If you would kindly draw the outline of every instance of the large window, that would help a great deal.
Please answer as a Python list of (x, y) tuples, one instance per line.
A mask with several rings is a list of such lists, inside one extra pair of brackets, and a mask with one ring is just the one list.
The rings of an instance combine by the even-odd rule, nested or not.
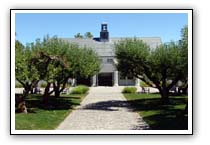
[(129, 74), (125, 76), (125, 75), (120, 74), (120, 79), (134, 79), (133, 75)]
[(108, 58), (107, 61), (107, 63), (113, 63), (113, 59)]
[(129, 74), (127, 75), (127, 79), (134, 79), (133, 75)]

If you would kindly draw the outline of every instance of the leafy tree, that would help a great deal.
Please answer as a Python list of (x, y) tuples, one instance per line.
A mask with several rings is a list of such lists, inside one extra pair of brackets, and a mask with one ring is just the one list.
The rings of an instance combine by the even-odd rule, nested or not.
[(80, 33), (76, 33), (78, 34), (74, 35), (75, 38), (83, 38), (83, 37)]
[[(43, 80), (47, 82), (43, 96), (43, 100), (46, 104), (50, 95), (54, 92), (55, 96), (59, 97), (61, 92), (63, 91), (69, 78), (86, 77), (92, 76), (96, 74), (100, 69), (100, 62), (98, 57), (96, 53), (92, 49), (88, 48), (81, 48), (76, 44), (71, 44), (63, 40), (56, 37), (52, 37), (46, 36), (43, 40), (37, 39), (35, 43), (28, 44), (26, 48), (18, 41), (16, 41), (16, 78), (24, 87), (26, 91), (26, 94), (28, 94), (30, 90), (36, 86), (39, 80)], [(53, 90), (49, 90), (51, 86), (53, 86)]]
[(93, 36), (91, 32), (86, 32), (84, 35), (84, 36), (79, 33), (78, 33), (75, 35), (73, 36), (76, 38), (93, 38)]
[(84, 47), (86, 48), (76, 48), (69, 50), (66, 57), (68, 62), (72, 62), (69, 65), (69, 75), (70, 73), (73, 78), (81, 77), (83, 77), (87, 78), (87, 77), (95, 75), (96, 73), (100, 71), (100, 61), (98, 56), (92, 49), (88, 48)]
[[(43, 99), (46, 104), (48, 101), (49, 96), (54, 92), (55, 92), (56, 97), (57, 95), (58, 97), (65, 87), (65, 85), (67, 82), (68, 78), (66, 78), (68, 74), (67, 73), (67, 63), (65, 59), (65, 55), (67, 51), (67, 50), (70, 46), (70, 44), (61, 40), (56, 37), (50, 38), (48, 36), (44, 38), (42, 42), (39, 40), (35, 42), (37, 43), (31, 47), (35, 50), (35, 55), (32, 59), (34, 64), (39, 72), (41, 81), (42, 80), (46, 80), (47, 84), (44, 92)], [(50, 88), (53, 84), (53, 90), (50, 91)]]
[[(34, 46), (33, 46), (37, 53), (33, 59), (33, 61), (38, 70), (40, 74), (40, 79), (45, 80), (47, 83), (44, 94), (44, 101), (47, 103), (49, 95), (53, 93), (54, 92), (56, 97), (58, 97), (65, 87), (67, 82), (69, 78), (75, 78), (78, 76), (91, 76), (95, 74), (95, 73), (99, 71), (99, 61), (98, 57), (95, 52), (94, 53), (91, 49), (83, 48), (79, 48), (79, 46), (75, 44), (71, 44), (63, 40), (59, 39), (56, 37), (51, 38), (47, 37), (46, 36), (40, 46), (39, 40)], [(53, 85), (53, 89), (54, 90), (50, 91), (50, 86)]]
[(85, 38), (93, 38), (93, 34), (92, 36), (91, 32), (86, 32), (84, 35)]
[(188, 26), (184, 26), (186, 27), (182, 28), (181, 33), (181, 40), (179, 42), (179, 46), (181, 49), (181, 56), (183, 60), (182, 64), (183, 78), (181, 79), (182, 83), (183, 83), (182, 88), (183, 93), (187, 93), (188, 85)]
[(17, 112), (23, 113), (27, 113), (27, 108), (25, 104), (25, 99), (30, 92), (33, 93), (33, 88), (38, 84), (39, 80), (39, 75), (34, 65), (32, 65), (31, 59), (32, 51), (23, 45), (17, 39), (15, 42), (15, 77), (18, 82), (24, 87), (24, 90), (23, 95), (15, 95), (16, 109)]
[(187, 66), (183, 65), (183, 61), (187, 61), (182, 57), (183, 53), (182, 48), (176, 43), (172, 42), (158, 46), (156, 49), (150, 49), (148, 45), (141, 40), (135, 39), (130, 39), (122, 40), (115, 44), (116, 51), (116, 55), (118, 62), (117, 68), (124, 74), (129, 74), (129, 73), (142, 80), (152, 87), (156, 87), (159, 91), (161, 95), (161, 99), (163, 103), (168, 102), (169, 91), (186, 73), (182, 70)]
[(39, 76), (38, 72), (35, 67), (36, 66), (32, 65), (31, 58), (32, 54), (32, 50), (29, 49), (23, 45), (17, 40), (15, 42), (15, 75), (16, 79), (24, 88), (24, 92), (23, 96), (24, 98), (28, 95), (30, 91), (34, 90), (33, 89), (37, 84), (39, 80)]

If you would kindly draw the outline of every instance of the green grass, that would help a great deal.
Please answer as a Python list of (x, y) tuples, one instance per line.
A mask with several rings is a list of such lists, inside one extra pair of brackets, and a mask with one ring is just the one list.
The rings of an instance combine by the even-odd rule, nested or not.
[(70, 94), (72, 95), (61, 95), (61, 97), (57, 98), (51, 95), (49, 101), (48, 105), (44, 105), (41, 100), (43, 96), (37, 95), (31, 95), (27, 97), (26, 102), (27, 107), (29, 113), (27, 114), (16, 113), (15, 116), (15, 126), (16, 130), (52, 130), (56, 128), (65, 118), (72, 110), (73, 108), (81, 102), (85, 95), (84, 94), (80, 95), (76, 95)]
[(186, 104), (187, 100), (187, 96), (170, 96), (169, 99), (169, 104), (164, 105), (160, 103), (160, 95), (158, 94), (123, 94), (126, 98), (131, 104), (135, 111), (138, 112), (149, 125), (151, 129), (156, 130), (186, 130), (188, 126), (188, 114), (185, 114), (184, 111)]

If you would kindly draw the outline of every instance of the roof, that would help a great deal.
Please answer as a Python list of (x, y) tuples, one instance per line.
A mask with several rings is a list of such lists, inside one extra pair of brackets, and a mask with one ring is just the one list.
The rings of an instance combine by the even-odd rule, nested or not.
[[(79, 45), (81, 47), (87, 47), (91, 48), (100, 56), (115, 56), (114, 49), (114, 44), (119, 41), (127, 38), (120, 37), (122, 38), (110, 38), (108, 42), (103, 42), (97, 41), (94, 39), (75, 38), (61, 38), (64, 40), (69, 42), (70, 43), (75, 43)], [(161, 44), (161, 40), (160, 37), (137, 37), (137, 39), (139, 39), (146, 43), (148, 45), (153, 49), (157, 47), (157, 46)]]

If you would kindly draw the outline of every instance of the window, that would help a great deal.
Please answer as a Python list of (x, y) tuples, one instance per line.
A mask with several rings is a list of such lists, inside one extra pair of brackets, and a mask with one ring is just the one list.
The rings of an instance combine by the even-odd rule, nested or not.
[(127, 79), (134, 79), (133, 75), (129, 74), (127, 75)]
[(120, 79), (126, 79), (124, 75), (120, 75)]
[(124, 75), (122, 74), (124, 73), (119, 73), (120, 79), (126, 79), (126, 76)]
[(113, 63), (113, 59), (107, 59), (107, 63)]
[(127, 76), (120, 74), (120, 79), (124, 79), (128, 80), (131, 79), (131, 80), (135, 78), (130, 74), (126, 75)]

